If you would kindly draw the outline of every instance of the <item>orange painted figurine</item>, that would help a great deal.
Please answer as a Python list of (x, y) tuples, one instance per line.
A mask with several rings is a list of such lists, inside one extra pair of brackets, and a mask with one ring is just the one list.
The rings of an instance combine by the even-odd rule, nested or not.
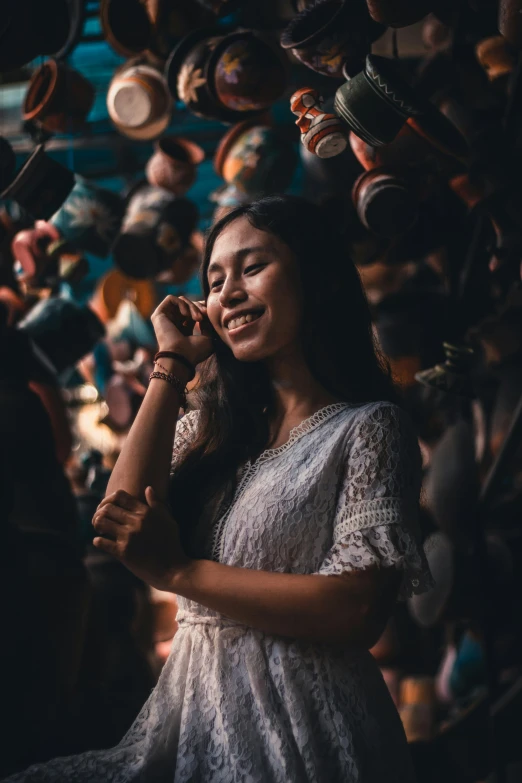
[(327, 158), (335, 156), (343, 152), (347, 145), (348, 139), (341, 120), (336, 114), (321, 111), (323, 101), (318, 91), (312, 88), (305, 87), (299, 89), (291, 96), (290, 103), (291, 111), (300, 118), (295, 122), (301, 132), (301, 141), (308, 151), (315, 154), (321, 158)]

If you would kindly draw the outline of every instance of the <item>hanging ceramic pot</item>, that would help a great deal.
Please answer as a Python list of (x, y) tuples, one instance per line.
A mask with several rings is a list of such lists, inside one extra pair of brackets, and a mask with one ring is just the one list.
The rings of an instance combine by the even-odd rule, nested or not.
[(43, 63), (33, 74), (24, 100), (22, 118), (26, 122), (35, 122), (51, 133), (58, 132), (64, 133), (82, 129), (94, 102), (94, 89), (91, 83), (76, 71), (68, 67), (65, 63), (50, 59)]
[(69, 300), (54, 297), (39, 301), (19, 324), (19, 328), (25, 331), (51, 363), (58, 374), (72, 367), (84, 356), (91, 351), (97, 341), (104, 336), (105, 330), (102, 323), (89, 307), (81, 307)]
[(22, 230), (15, 235), (11, 246), (13, 257), (22, 267), (24, 280), (33, 283), (42, 277), (51, 260), (49, 249), (50, 245), (60, 239), (59, 233), (54, 226), (44, 220), (38, 220), (32, 229)]
[(417, 182), (429, 189), (433, 178), (440, 178), (447, 180), (466, 170), (468, 154), (468, 146), (463, 136), (449, 120), (431, 104), (427, 104), (424, 113), (414, 118), (409, 118), (393, 141), (386, 145), (378, 147), (372, 146), (352, 132), (350, 136), (350, 145), (359, 162), (367, 170), (382, 166), (389, 166), (408, 170)]
[(47, 220), (54, 214), (68, 196), (75, 184), (74, 174), (46, 154), (43, 145), (39, 145), (31, 155), (10, 184), (0, 195), (0, 199), (9, 199), (15, 201), (34, 218)]
[(499, 7), (498, 28), (500, 32), (509, 43), (517, 49), (522, 49), (522, 0), (499, 0)]
[(50, 222), (67, 241), (82, 251), (104, 258), (109, 254), (111, 246), (118, 233), (124, 213), (124, 201), (119, 194), (106, 190), (95, 185), (85, 178), (77, 176), (77, 180), (74, 188), (60, 209), (51, 217)]
[[(254, 119), (235, 126), (228, 131), (219, 144), (214, 157), (215, 171), (224, 179), (227, 184), (240, 193), (239, 197), (248, 200), (264, 194), (281, 192), (289, 188), (297, 162), (297, 156), (292, 142), (285, 138), (279, 129), (265, 125), (258, 125)], [(223, 206), (224, 200), (218, 197), (218, 203)]]
[(365, 172), (356, 180), (352, 192), (352, 199), (360, 219), (364, 226), (378, 236), (389, 239), (403, 234), (412, 227), (418, 217), (418, 198), (416, 193), (404, 178), (399, 177), (391, 170), (384, 168), (377, 168)]
[(286, 69), (282, 58), (275, 48), (251, 31), (242, 31), (224, 36), (213, 49), (209, 57), (207, 71), (209, 88), (223, 107), (230, 110), (243, 112), (248, 111), (258, 111), (269, 108), (284, 92), (286, 85)]
[(421, 20), (432, 10), (434, 4), (432, 0), (366, 0), (370, 15), (373, 20), (383, 25), (396, 28), (405, 27)]
[(146, 176), (150, 185), (163, 188), (178, 196), (184, 195), (194, 183), (196, 178), (197, 166), (204, 160), (204, 152), (202, 148), (190, 140), (181, 137), (167, 136), (156, 142), (154, 155), (149, 159), (146, 168)]
[(145, 5), (139, 0), (100, 0), (100, 20), (103, 32), (108, 43), (117, 53), (125, 57), (134, 57), (149, 48), (152, 34), (152, 26)]
[(93, 308), (104, 322), (114, 318), (122, 301), (129, 299), (134, 303), (141, 316), (146, 319), (150, 317), (157, 303), (157, 296), (153, 284), (147, 280), (139, 280), (126, 276), (118, 269), (113, 269), (101, 279), (97, 286), (92, 304)]
[(358, 72), (363, 65), (370, 44), (383, 34), (385, 28), (371, 19), (365, 0), (321, 0), (311, 6), (306, 8), (290, 22), (281, 35), (280, 43), (283, 48), (290, 51), (298, 60), (308, 67), (324, 75), (342, 79), (344, 74), (352, 75)]
[(171, 267), (175, 260), (187, 245), (198, 219), (198, 210), (194, 203), (184, 198), (177, 198), (171, 193), (161, 188), (155, 188), (146, 183), (138, 186), (130, 196), (121, 230), (113, 246), (113, 255), (116, 266), (126, 275), (140, 279), (154, 277), (162, 271)]
[(377, 147), (390, 143), (397, 135), (408, 118), (422, 113), (422, 105), (412, 87), (402, 78), (395, 61), (374, 55), (367, 55), (365, 69), (340, 87), (335, 94), (334, 110), (347, 124), (353, 132), (366, 142)]
[(130, 61), (118, 70), (111, 81), (107, 95), (107, 105), (109, 116), (119, 131), (124, 135), (135, 140), (149, 141), (155, 139), (164, 132), (170, 121), (173, 105), (167, 85), (161, 73), (154, 67), (149, 64), (138, 61)]
[(52, 55), (62, 50), (66, 45), (71, 34), (71, 25), (74, 21), (71, 14), (81, 14), (80, 0), (73, 2), (66, 0), (47, 0), (43, 3), (39, 0), (3, 0), (1, 8), (0, 37), (0, 72), (12, 71), (43, 55)]
[[(223, 40), (224, 36), (216, 36), (214, 30), (198, 30), (182, 39), (173, 51), (165, 66), (165, 74), (171, 93), (175, 99), (183, 101), (188, 109), (195, 115), (228, 123), (239, 122), (259, 113), (256, 109), (251, 111), (231, 109), (221, 102), (211, 82), (209, 63), (214, 50)], [(215, 72), (214, 66), (211, 74)], [(214, 65), (218, 63), (214, 60)]]
[(348, 141), (346, 128), (337, 115), (322, 111), (322, 99), (318, 91), (311, 88), (301, 88), (294, 93), (290, 100), (291, 111), (299, 117), (296, 123), (301, 133), (301, 141), (308, 151), (313, 153), (322, 158), (334, 157), (344, 151)]
[(494, 36), (482, 40), (477, 43), (475, 47), (475, 51), (478, 61), (483, 68), (490, 82), (495, 82), (500, 79), (508, 77), (513, 72), (516, 62), (515, 53), (503, 36)]
[(7, 140), (0, 136), (0, 191), (7, 187), (13, 179), (16, 166), (16, 156), (11, 146)]

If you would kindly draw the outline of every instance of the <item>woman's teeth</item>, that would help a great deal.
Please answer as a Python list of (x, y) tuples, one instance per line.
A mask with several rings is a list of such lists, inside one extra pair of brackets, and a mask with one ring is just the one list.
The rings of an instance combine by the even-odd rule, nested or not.
[(234, 319), (228, 323), (227, 328), (229, 331), (251, 322), (258, 319), (261, 315), (261, 313), (254, 313), (244, 316)]

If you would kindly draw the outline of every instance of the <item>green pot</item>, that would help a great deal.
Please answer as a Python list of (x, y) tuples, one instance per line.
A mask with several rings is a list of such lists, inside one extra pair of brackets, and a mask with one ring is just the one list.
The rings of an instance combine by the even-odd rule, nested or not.
[(373, 146), (382, 146), (388, 144), (396, 137), (408, 118), (422, 113), (422, 103), (411, 86), (403, 78), (396, 63), (392, 60), (374, 55), (367, 55), (365, 69), (348, 81), (337, 90), (334, 103), (334, 109), (356, 135)]

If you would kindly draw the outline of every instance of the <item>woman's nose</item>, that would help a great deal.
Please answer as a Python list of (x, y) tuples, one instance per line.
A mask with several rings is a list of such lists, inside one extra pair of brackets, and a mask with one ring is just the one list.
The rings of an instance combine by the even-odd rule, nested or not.
[(247, 295), (239, 280), (230, 278), (223, 284), (219, 299), (221, 306), (229, 308), (244, 301), (247, 297)]

